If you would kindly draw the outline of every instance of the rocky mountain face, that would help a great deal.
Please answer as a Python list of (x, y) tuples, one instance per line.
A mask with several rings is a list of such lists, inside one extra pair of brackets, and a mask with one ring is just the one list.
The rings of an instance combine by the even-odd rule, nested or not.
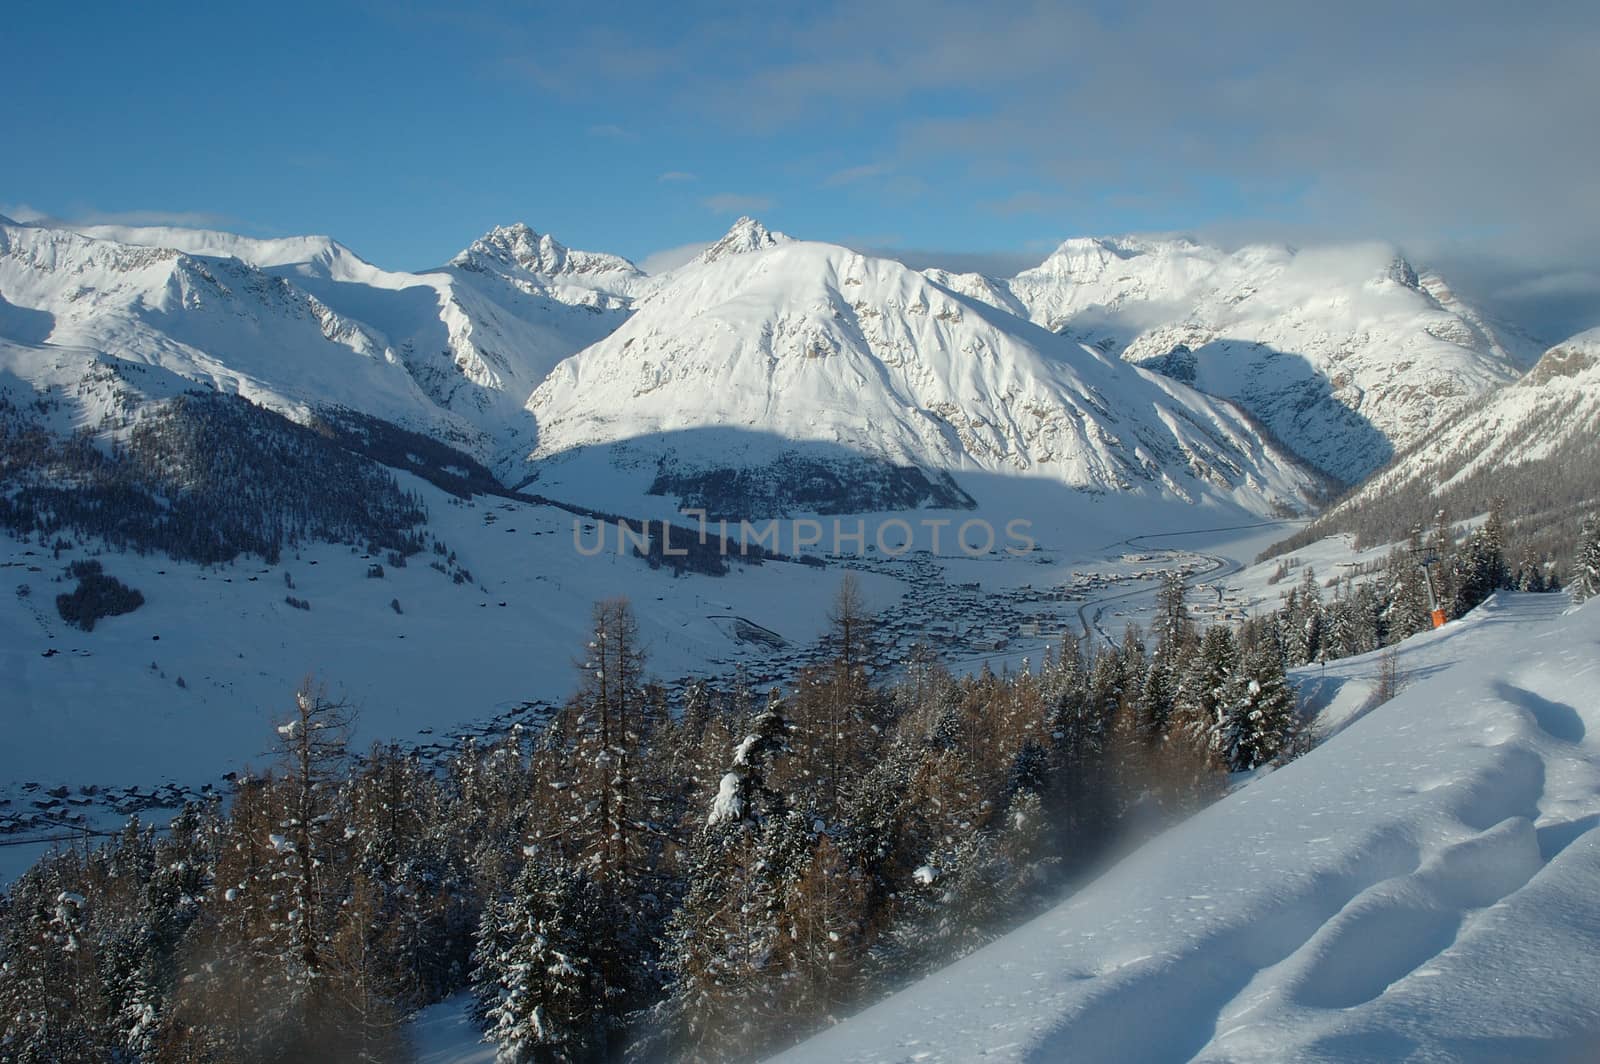
[(629, 292), (644, 276), (619, 257), (572, 251), (521, 226), (493, 231), (442, 269), (415, 275), (381, 270), (326, 237), (262, 240), (200, 230), (96, 227), (84, 231), (7, 222), (0, 226), (0, 300), (12, 309), (0, 315), (0, 336), (24, 347), (40, 346), (35, 362), (47, 362), (65, 347), (125, 363), (157, 366), (199, 385), (240, 395), (302, 421), (324, 406), (346, 408), (435, 436), (498, 468), (514, 468), (534, 442), (522, 405), (555, 363), (612, 331), (628, 314)]
[[(1269, 443), (1236, 408), (977, 302), (893, 261), (868, 257), (835, 245), (775, 239), (746, 219), (703, 257), (661, 280), (616, 332), (559, 365), (529, 399), (540, 442), (530, 458), (542, 490), (555, 494), (602, 476), (622, 476), (637, 487), (699, 500), (710, 483), (746, 475), (759, 482), (792, 483), (798, 478), (863, 482), (863, 462), (880, 471), (884, 491), (852, 494), (848, 510), (960, 504), (944, 481), (975, 475), (1038, 477), (1078, 490), (1188, 499), (1227, 498), (1261, 511), (1303, 506), (1311, 484), (1287, 453)], [(787, 509), (783, 492), (745, 501), (768, 513)]]
[(1525, 376), (1492, 392), (1446, 419), (1294, 538), (1293, 545), (1337, 532), (1354, 532), (1363, 544), (1403, 540), (1413, 528), (1430, 527), (1441, 511), (1461, 520), (1485, 513), (1498, 502), (1531, 555), (1564, 569), (1584, 518), (1600, 510), (1600, 328), (1579, 334), (1549, 349)]
[(1390, 246), (1361, 245), (1300, 251), (1280, 246), (1252, 246), (1230, 253), (1185, 239), (1070, 239), (1040, 265), (1003, 283), (1033, 321), (1113, 354), (1185, 380), (1204, 392), (1237, 400), (1298, 455), (1345, 483), (1356, 483), (1487, 391), (1512, 380), (1538, 355), (1532, 341), (1511, 329), (1498, 328), (1458, 299), (1438, 276), (1418, 271)]

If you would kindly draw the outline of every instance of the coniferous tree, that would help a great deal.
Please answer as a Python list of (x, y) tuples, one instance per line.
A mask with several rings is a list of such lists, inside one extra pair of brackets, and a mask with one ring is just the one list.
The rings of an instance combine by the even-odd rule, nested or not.
[(1228, 693), (1228, 685), (1238, 667), (1236, 645), (1231, 630), (1217, 626), (1207, 629), (1198, 651), (1185, 676), (1179, 696), (1176, 723), (1187, 741), (1197, 748), (1217, 753), (1220, 741), (1219, 728)]
[(1219, 754), (1229, 772), (1249, 771), (1269, 762), (1277, 755), (1290, 731), (1294, 710), (1294, 699), (1284, 675), (1281, 658), (1266, 647), (1257, 647), (1245, 656), (1227, 682), (1221, 704), (1216, 743)]
[(1580, 544), (1568, 582), (1569, 593), (1575, 602), (1581, 603), (1600, 595), (1600, 519), (1592, 516), (1584, 520), (1580, 537)]
[(604, 915), (600, 891), (586, 873), (559, 859), (549, 861), (534, 859), (525, 866), (509, 896), (487, 905), (482, 916), (472, 980), (477, 1013), (486, 1023), (485, 1038), (497, 1044), (496, 1064), (530, 1064), (547, 1061), (563, 1064), (604, 1058), (607, 1044), (606, 1003), (610, 996), (603, 984), (604, 966), (592, 950), (602, 936)]
[(786, 749), (788, 726), (776, 691), (737, 744), (691, 849), (685, 895), (667, 928), (669, 989), (664, 1021), (674, 1029), (675, 1052), (688, 1057), (720, 1057), (740, 1054), (769, 1037), (780, 1017), (782, 971), (777, 962), (783, 898), (794, 855), (789, 844), (794, 842), (784, 798), (769, 785), (774, 763)]

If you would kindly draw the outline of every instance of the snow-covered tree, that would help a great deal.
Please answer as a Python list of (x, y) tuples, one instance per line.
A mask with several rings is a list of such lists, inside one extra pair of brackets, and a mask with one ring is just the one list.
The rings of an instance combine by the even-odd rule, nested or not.
[(667, 927), (669, 994), (666, 1010), (677, 1054), (691, 1058), (744, 1052), (768, 1036), (780, 1016), (783, 969), (779, 961), (782, 907), (803, 837), (783, 798), (769, 784), (774, 762), (786, 749), (787, 726), (776, 690), (735, 747), (688, 855), (688, 882), (683, 901)]
[(1600, 595), (1600, 518), (1591, 516), (1584, 521), (1580, 536), (1580, 542), (1568, 582), (1568, 589), (1574, 601), (1580, 603)]
[(1281, 661), (1274, 653), (1257, 649), (1246, 656), (1225, 684), (1216, 732), (1216, 749), (1228, 772), (1248, 771), (1268, 762), (1276, 756), (1291, 728), (1295, 706), (1294, 697), (1284, 676)]
[(1179, 695), (1176, 718), (1186, 740), (1200, 749), (1218, 750), (1218, 729), (1227, 697), (1227, 688), (1238, 667), (1236, 642), (1230, 629), (1220, 626), (1208, 628), (1202, 639), (1199, 650), (1186, 672)]
[(530, 1064), (547, 1061), (566, 1063), (604, 1058), (607, 1024), (602, 968), (592, 951), (604, 924), (600, 891), (584, 872), (564, 863), (534, 860), (525, 867), (509, 897), (493, 901), (483, 910), (472, 978), (477, 1013), (485, 1024), (485, 1039), (497, 1045), (496, 1064)]

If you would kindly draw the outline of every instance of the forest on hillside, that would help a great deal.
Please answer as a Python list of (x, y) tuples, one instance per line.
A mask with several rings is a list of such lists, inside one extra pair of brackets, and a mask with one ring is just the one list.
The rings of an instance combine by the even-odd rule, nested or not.
[[(1278, 609), (1234, 627), (1198, 628), (1189, 617), (1181, 574), (1167, 576), (1150, 632), (1130, 628), (1117, 646), (1073, 642), (1014, 673), (954, 676), (919, 649), (887, 676), (872, 676), (874, 624), (848, 574), (834, 604), (827, 658), (787, 690), (693, 686), (678, 705), (650, 678), (632, 607), (623, 599), (597, 603), (572, 698), (538, 728), (515, 727), (495, 741), (468, 741), (442, 766), (396, 746), (350, 748), (351, 711), (307, 681), (275, 725), (276, 761), (236, 778), (230, 793), (184, 808), (165, 831), (132, 821), (111, 841), (45, 857), (0, 896), (0, 1051), (16, 1062), (407, 1060), (406, 1018), (418, 1008), (464, 992), (501, 1062), (739, 1060), (784, 1046), (971, 950), (1054, 901), (1110, 855), (1225, 793), (1231, 777), (1296, 757), (1313, 744), (1285, 670), (1380, 648), (1430, 627), (1432, 600), (1457, 617), (1518, 577), (1507, 561), (1499, 510), (1459, 543), (1448, 520), (1433, 530), (1431, 575), (1403, 548), (1373, 580), (1324, 584), (1306, 567)], [(1587, 522), (1568, 589), (1577, 598), (1600, 594), (1600, 522)]]
[[(1529, 428), (1529, 439), (1542, 442), (1531, 459), (1511, 465), (1496, 465), (1464, 473), (1475, 453), (1461, 449), (1422, 472), (1380, 492), (1353, 488), (1349, 498), (1291, 536), (1269, 548), (1262, 557), (1277, 557), (1338, 533), (1352, 533), (1358, 550), (1385, 543), (1403, 542), (1436, 524), (1440, 514), (1471, 519), (1497, 508), (1504, 526), (1509, 556), (1520, 570), (1539, 568), (1563, 578), (1580, 546), (1584, 520), (1600, 512), (1600, 435), (1557, 431), (1567, 417), (1577, 420), (1577, 400), (1549, 412), (1546, 420)], [(1470, 416), (1469, 410), (1437, 430), (1446, 439), (1454, 423)], [(1411, 451), (1398, 456), (1390, 468), (1403, 467), (1411, 458)], [(1424, 440), (1413, 452), (1429, 444)]]
[(421, 549), (427, 512), (419, 497), (401, 489), (388, 469), (338, 444), (330, 433), (302, 426), (235, 395), (196, 391), (165, 402), (129, 425), (125, 441), (106, 443), (87, 430), (65, 437), (52, 433), (39, 422), (52, 400), (18, 404), (0, 391), (0, 528), (47, 543), (65, 534), (99, 539), (112, 549), (164, 553), (176, 559), (208, 564), (228, 561), (248, 551), (273, 564), (285, 549), (314, 540), (367, 544), (371, 549), (411, 554)]
[(830, 659), (787, 692), (695, 687), (675, 713), (648, 675), (631, 606), (619, 599), (598, 604), (575, 695), (541, 730), (514, 729), (494, 743), (469, 743), (439, 772), (399, 748), (349, 749), (349, 710), (306, 685), (276, 726), (277, 763), (240, 778), (226, 798), (185, 808), (164, 832), (133, 822), (110, 843), (53, 854), (22, 876), (0, 901), (0, 1046), (12, 1061), (273, 1061), (406, 1059), (403, 1019), (414, 1009), (465, 990), (503, 1061), (737, 1059), (788, 1043), (985, 941), (1058, 894), (1115, 847), (1216, 797), (1228, 776), (1290, 754), (1296, 721), (1276, 626), (1196, 631), (1175, 581), (1159, 631), (1093, 652), (1073, 644), (1014, 674), (955, 677), (918, 653), (892, 684), (867, 674), (873, 627), (848, 576), (833, 614)]

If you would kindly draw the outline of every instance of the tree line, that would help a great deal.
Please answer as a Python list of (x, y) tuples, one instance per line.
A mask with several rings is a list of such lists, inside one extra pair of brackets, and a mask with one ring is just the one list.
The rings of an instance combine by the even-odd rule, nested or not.
[(194, 391), (164, 402), (129, 425), (125, 440), (102, 446), (90, 430), (63, 437), (50, 432), (38, 419), (50, 401), (21, 406), (0, 395), (0, 528), (47, 544), (65, 532), (99, 539), (115, 550), (161, 551), (174, 558), (207, 564), (227, 562), (248, 551), (276, 564), (285, 549), (316, 540), (368, 544), (371, 551), (417, 552), (424, 545), (420, 528), (428, 516), (419, 496), (401, 489), (388, 469), (342, 446), (327, 433), (304, 427), (235, 395)]
[(1432, 627), (1432, 609), (1439, 608), (1448, 619), (1461, 618), (1501, 589), (1537, 592), (1569, 591), (1575, 602), (1600, 595), (1600, 519), (1590, 516), (1579, 522), (1572, 556), (1563, 564), (1517, 548), (1509, 527), (1504, 500), (1494, 499), (1482, 524), (1460, 536), (1448, 510), (1436, 513), (1431, 528), (1413, 527), (1402, 543), (1394, 545), (1377, 573), (1362, 581), (1353, 576), (1320, 584), (1314, 569), (1305, 566), (1298, 584), (1268, 620), (1281, 634), (1287, 667), (1331, 660), (1381, 649)]

